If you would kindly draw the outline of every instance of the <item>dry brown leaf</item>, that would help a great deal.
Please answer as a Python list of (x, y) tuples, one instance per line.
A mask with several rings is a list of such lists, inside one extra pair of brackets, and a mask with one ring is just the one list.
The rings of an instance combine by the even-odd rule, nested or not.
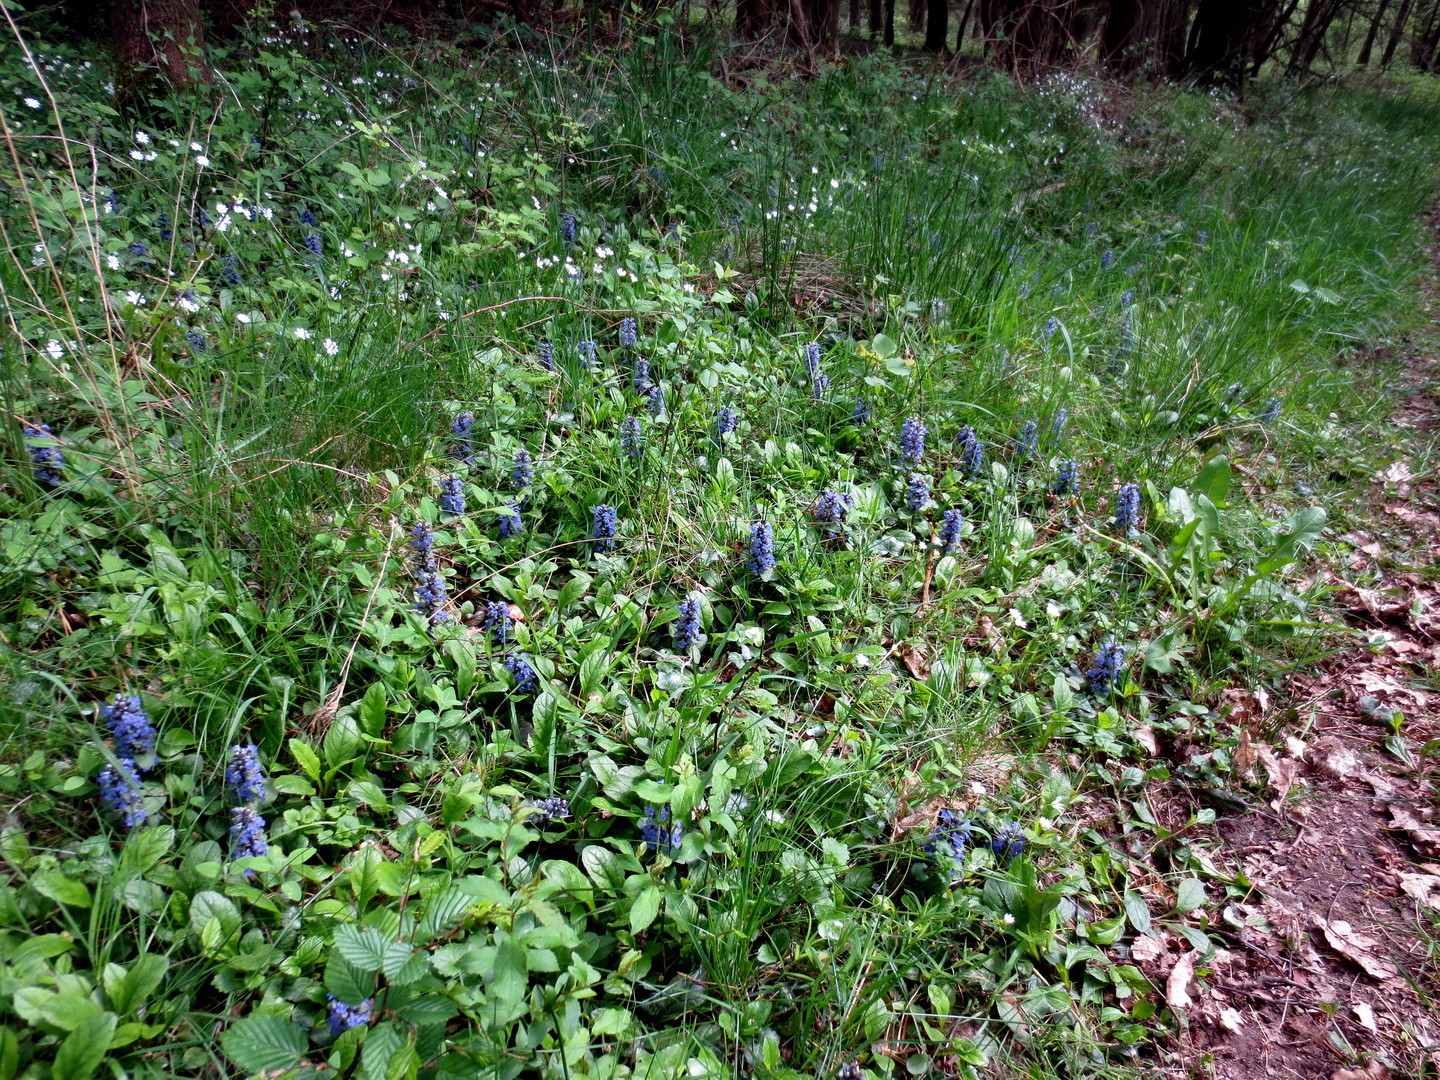
[(929, 672), (929, 662), (924, 653), (912, 647), (907, 647), (899, 654), (902, 662), (911, 675), (918, 680), (922, 680), (926, 678)]
[(1375, 474), (1375, 478), (1385, 483), (1401, 484), (1413, 480), (1414, 476), (1407, 460), (1402, 459), (1395, 462)]
[(1362, 1002), (1355, 1005), (1353, 1010), (1361, 1026), (1378, 1035), (1379, 1031), (1374, 1015), (1373, 1010), (1369, 1004)]
[(1360, 775), (1365, 771), (1363, 762), (1355, 752), (1337, 739), (1326, 737), (1318, 741), (1312, 751), (1312, 759), (1322, 771), (1340, 779)]
[(1244, 1025), (1244, 1018), (1238, 1010), (1232, 1007), (1225, 1007), (1220, 1010), (1219, 1017), (1220, 1025), (1230, 1032), (1238, 1034)]
[(1139, 725), (1133, 731), (1134, 738), (1151, 756), (1159, 754), (1159, 746), (1153, 728), (1149, 725)]
[(1317, 916), (1314, 924), (1320, 928), (1326, 942), (1334, 951), (1352, 962), (1377, 981), (1387, 982), (1399, 978), (1398, 969), (1379, 953), (1380, 944), (1374, 939), (1356, 932), (1349, 923), (1341, 920), (1329, 921)]
[(1402, 890), (1423, 906), (1440, 911), (1440, 878), (1431, 874), (1415, 874), (1399, 873), (1397, 877)]
[(1346, 1068), (1339, 1070), (1332, 1075), (1331, 1080), (1390, 1080), (1391, 1074), (1389, 1069), (1377, 1060), (1371, 1059), (1363, 1069), (1359, 1068), (1354, 1069)]
[(1168, 978), (1166, 988), (1166, 1002), (1172, 1008), (1186, 1008), (1192, 1004), (1190, 990), (1194, 980), (1194, 964), (1199, 955), (1199, 951), (1192, 951), (1182, 956), (1172, 970)]
[[(1150, 962), (1158, 959), (1166, 952), (1162, 943), (1156, 939), (1146, 936), (1140, 936), (1131, 946), (1131, 957), (1138, 962)], [(1436, 878), (1437, 883), (1440, 883), (1440, 878)]]
[(1283, 803), (1301, 770), (1301, 762), (1294, 759), (1279, 759), (1268, 746), (1257, 744), (1254, 748), (1255, 757), (1264, 765), (1269, 777), (1269, 786), (1278, 794), (1275, 803), (1277, 810)]
[(1243, 777), (1248, 777), (1257, 758), (1254, 746), (1247, 729), (1242, 728), (1236, 749), (1233, 756), (1233, 764), (1237, 773)]
[(1413, 845), (1424, 855), (1432, 855), (1440, 854), (1440, 831), (1418, 817), (1406, 805), (1390, 804), (1388, 808), (1395, 827), (1405, 832)]

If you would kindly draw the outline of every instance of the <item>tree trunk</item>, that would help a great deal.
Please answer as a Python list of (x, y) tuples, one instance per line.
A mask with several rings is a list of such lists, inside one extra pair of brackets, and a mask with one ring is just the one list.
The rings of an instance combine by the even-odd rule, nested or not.
[(960, 54), (964, 41), (966, 29), (971, 17), (974, 4), (974, 0), (967, 0), (966, 6), (960, 18), (956, 36), (955, 49), (956, 56)]
[(183, 90), (211, 82), (212, 75), (205, 57), (203, 29), (197, 0), (112, 0), (111, 27), (117, 62), (116, 97), (123, 107), (140, 104), (150, 93), (157, 70), (173, 88)]
[(1403, 35), (1410, 14), (1411, 0), (1403, 0), (1381, 60), (1381, 71), (1387, 69), (1393, 58), (1394, 53)]
[(883, 44), (887, 47), (893, 47), (895, 39), (895, 0), (883, 0), (884, 10)]
[(853, 34), (858, 31), (861, 18), (860, 0), (850, 0), (848, 24), (850, 32)]
[(1141, 14), (1139, 0), (1111, 0), (1101, 37), (1101, 57), (1106, 66), (1118, 72), (1127, 73), (1133, 71), (1139, 58), (1136, 47), (1139, 35)]
[(926, 51), (941, 54), (945, 52), (948, 35), (948, 0), (928, 0), (925, 46)]
[(927, 0), (909, 0), (907, 13), (909, 30), (913, 33), (919, 33), (924, 30), (927, 11)]
[(1188, 71), (1203, 78), (1225, 82), (1236, 87), (1242, 86), (1254, 47), (1258, 20), (1255, 0), (1200, 0), (1191, 30), (1191, 46), (1187, 53), (1185, 65)]
[(882, 33), (883, 25), (883, 9), (882, 0), (869, 0), (868, 27), (870, 37), (873, 42)]
[(741, 38), (748, 41), (758, 39), (769, 30), (773, 16), (770, 0), (736, 0), (736, 29)]
[(1367, 66), (1370, 60), (1372, 49), (1389, 5), (1390, 0), (1380, 0), (1370, 23), (1369, 28), (1356, 62), (1358, 66), (1363, 67)]

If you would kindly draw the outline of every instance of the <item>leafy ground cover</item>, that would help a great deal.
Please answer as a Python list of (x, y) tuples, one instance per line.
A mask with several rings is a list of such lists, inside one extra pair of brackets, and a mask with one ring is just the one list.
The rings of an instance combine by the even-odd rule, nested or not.
[(1296, 569), (1328, 546), (1325, 504), (1370, 465), (1356, 431), (1386, 406), (1346, 360), (1403, 318), (1421, 249), (1416, 215), (1435, 188), (1436, 104), (1430, 96), (1338, 87), (1247, 102), (1174, 89), (1137, 99), (1081, 76), (956, 82), (883, 59), (855, 59), (802, 82), (778, 67), (736, 71), (724, 49), (660, 33), (603, 56), (351, 39), (289, 24), (217, 54), (221, 93), (121, 123), (100, 60), (34, 41), (4, 64), (7, 482), (0, 490), (4, 641), (0, 1075), (708, 1076), (1103, 1075), (1131, 1070), (1183, 1020), (1132, 954), (1162, 934), (1189, 943), (1198, 979), (1252, 883), (1208, 850), (1206, 827), (1248, 798), (1229, 686), (1277, 691), (1329, 649), (1319, 580)]

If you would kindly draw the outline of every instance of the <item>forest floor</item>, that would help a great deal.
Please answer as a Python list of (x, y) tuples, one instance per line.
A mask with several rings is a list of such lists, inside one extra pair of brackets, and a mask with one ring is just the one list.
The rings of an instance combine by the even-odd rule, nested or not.
[[(1179, 937), (1165, 936), (1134, 958), (1176, 1007), (1190, 1000), (1189, 1022), (1170, 1049), (1171, 1076), (1211, 1075), (1218, 1080), (1295, 1077), (1369, 1080), (1434, 1075), (1440, 1056), (1440, 814), (1436, 814), (1434, 757), (1440, 744), (1436, 673), (1440, 668), (1440, 490), (1434, 462), (1419, 452), (1394, 460), (1372, 476), (1347, 516), (1357, 527), (1344, 536), (1356, 549), (1350, 560), (1317, 567), (1354, 634), (1353, 643), (1293, 680), (1289, 701), (1241, 690), (1230, 692), (1238, 715), (1248, 715), (1255, 739), (1236, 758), (1241, 770), (1262, 769), (1272, 802), (1249, 813), (1219, 818), (1211, 827), (1213, 851), (1254, 885), (1249, 898), (1226, 912), (1228, 950), (1217, 950), (1203, 992), (1193, 977), (1207, 965)], [(1430, 263), (1422, 289), (1426, 323), (1397, 356), (1371, 356), (1371, 362), (1403, 364), (1391, 425), (1414, 447), (1434, 446), (1440, 421), (1440, 212), (1431, 215)]]

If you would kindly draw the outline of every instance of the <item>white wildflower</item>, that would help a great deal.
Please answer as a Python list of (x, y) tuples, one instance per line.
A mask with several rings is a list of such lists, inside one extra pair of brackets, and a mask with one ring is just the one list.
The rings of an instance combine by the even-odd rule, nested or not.
[(322, 347), (326, 355), (333, 356), (337, 355), (339, 351), (339, 346), (332, 338), (326, 337), (322, 343)]
[(46, 352), (52, 359), (59, 360), (64, 356), (64, 348), (58, 340), (54, 339), (49, 339), (44, 347)]
[(300, 340), (308, 340), (312, 338), (312, 332), (306, 328), (302, 327), (296, 327), (293, 331), (294, 337)]
[(26, 97), (24, 100), (24, 104), (31, 109), (41, 109), (41, 103), (38, 99), (31, 97)]

